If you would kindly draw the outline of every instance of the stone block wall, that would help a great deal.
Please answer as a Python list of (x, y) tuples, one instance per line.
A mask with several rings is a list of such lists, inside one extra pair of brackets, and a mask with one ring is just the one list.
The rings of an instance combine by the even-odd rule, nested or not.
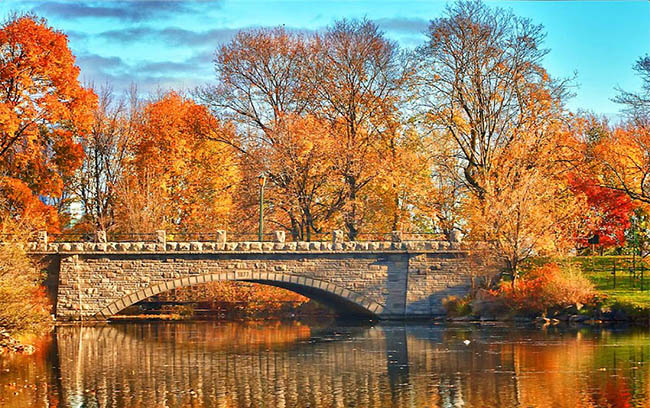
[(405, 315), (412, 317), (445, 314), (441, 301), (448, 296), (464, 297), (469, 293), (471, 286), (468, 256), (466, 252), (436, 252), (432, 253), (412, 254), (409, 258), (409, 267), (406, 292), (405, 296), (406, 308)]

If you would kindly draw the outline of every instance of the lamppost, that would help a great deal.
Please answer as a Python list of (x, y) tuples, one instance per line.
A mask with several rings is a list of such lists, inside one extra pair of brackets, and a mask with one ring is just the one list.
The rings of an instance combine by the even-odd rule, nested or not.
[(258, 238), (261, 243), (263, 240), (263, 229), (264, 215), (263, 211), (264, 193), (264, 188), (266, 180), (266, 176), (262, 172), (258, 178), (258, 180), (260, 187), (259, 212), (259, 227)]

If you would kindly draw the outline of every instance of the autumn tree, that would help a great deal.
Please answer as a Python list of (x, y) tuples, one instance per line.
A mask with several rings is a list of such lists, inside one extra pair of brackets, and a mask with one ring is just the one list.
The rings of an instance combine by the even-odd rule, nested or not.
[(450, 239), (453, 231), (462, 231), (464, 223), (462, 208), (467, 198), (468, 193), (464, 183), (457, 170), (462, 164), (455, 141), (440, 134), (440, 130), (426, 128), (429, 124), (425, 122), (425, 126), (419, 130), (423, 135), (427, 135), (422, 139), (424, 148), (430, 165), (430, 181), (425, 189), (426, 199), (420, 201), (418, 208), (425, 216), (420, 218), (421, 228), (443, 234), (446, 238)]
[(262, 155), (267, 161), (266, 167), (269, 179), (275, 186), (269, 201), (282, 214), (275, 219), (278, 225), (291, 232), (294, 239), (310, 241), (313, 233), (323, 233), (326, 226), (331, 226), (330, 221), (345, 201), (341, 186), (333, 172), (333, 155), (336, 150), (335, 141), (326, 124), (311, 115), (300, 117), (287, 118), (275, 133), (274, 142)]
[(418, 50), (420, 63), (418, 80), (421, 90), (422, 104), (426, 106), (426, 118), (430, 126), (441, 131), (444, 136), (452, 139), (456, 145), (456, 153), (461, 160), (459, 168), (450, 175), (458, 175), (469, 191), (481, 200), (485, 196), (487, 175), (494, 171), (494, 158), (497, 151), (516, 141), (523, 132), (537, 133), (540, 140), (548, 136), (545, 123), (556, 118), (565, 93), (564, 83), (553, 81), (541, 64), (548, 51), (543, 48), (544, 33), (542, 27), (502, 9), (489, 7), (478, 1), (460, 1), (448, 7), (443, 17), (432, 20), (429, 27), (427, 43)]
[(618, 125), (604, 135), (593, 148), (593, 154), (598, 166), (600, 175), (599, 181), (602, 186), (623, 192), (636, 202), (648, 204), (650, 200), (650, 154), (650, 128), (639, 126), (631, 122)]
[(253, 209), (257, 203), (257, 177), (263, 172), (268, 182), (266, 189), (267, 223), (289, 230), (295, 239), (309, 240), (313, 232), (320, 232), (323, 226), (341, 206), (342, 201), (325, 157), (333, 154), (334, 143), (327, 130), (327, 125), (306, 111), (311, 92), (304, 80), (305, 38), (281, 28), (242, 31), (229, 43), (219, 49), (215, 59), (215, 68), (219, 82), (217, 86), (202, 89), (200, 95), (215, 113), (236, 123), (241, 136), (236, 147), (245, 157), (241, 198), (246, 208)]
[(78, 140), (92, 125), (92, 111), (97, 100), (92, 90), (82, 87), (78, 81), (79, 69), (75, 64), (75, 58), (69, 50), (66, 35), (50, 27), (45, 20), (29, 15), (14, 15), (0, 27), (0, 189), (3, 196), (10, 198), (5, 204), (14, 216), (34, 219), (35, 227), (46, 227), (55, 232), (59, 227), (58, 216), (55, 209), (51, 204), (62, 195), (64, 180), (69, 179), (81, 162), (84, 153)]
[(646, 127), (650, 126), (650, 56), (647, 55), (638, 59), (633, 69), (642, 81), (641, 90), (637, 92), (629, 91), (618, 89), (619, 93), (613, 100), (624, 106), (624, 111), (630, 119), (634, 121), (637, 125)]
[(302, 75), (311, 95), (309, 109), (320, 118), (327, 121), (337, 140), (338, 150), (333, 164), (336, 175), (344, 182), (345, 205), (342, 210), (345, 228), (350, 239), (355, 239), (363, 223), (364, 198), (369, 196), (362, 191), (380, 174), (386, 152), (381, 150), (383, 140), (393, 137), (400, 119), (399, 103), (403, 99), (409, 71), (397, 44), (387, 39), (374, 23), (366, 20), (343, 20), (336, 22), (322, 33), (315, 34), (309, 44), (309, 57)]
[(104, 85), (98, 90), (99, 102), (93, 113), (94, 120), (91, 130), (81, 142), (84, 153), (84, 159), (69, 187), (76, 200), (81, 204), (82, 210), (81, 218), (75, 225), (75, 229), (90, 232), (97, 230), (111, 230), (115, 222), (116, 189), (120, 181), (125, 175), (125, 168), (137, 136), (136, 132), (140, 113), (137, 89), (133, 85), (128, 94), (123, 97), (116, 97), (110, 85)]
[(472, 239), (488, 241), (494, 256), (498, 258), (515, 281), (519, 274), (521, 263), (532, 256), (560, 251), (567, 248), (575, 229), (575, 215), (582, 202), (570, 192), (566, 178), (572, 162), (579, 159), (567, 126), (567, 116), (562, 104), (567, 94), (565, 82), (552, 80), (541, 64), (547, 52), (543, 47), (544, 33), (542, 27), (502, 9), (488, 7), (479, 1), (460, 1), (448, 7), (444, 16), (430, 22), (427, 44), (418, 49), (420, 69), (417, 80), (421, 88), (424, 123), (436, 133), (448, 156), (444, 161), (450, 187), (461, 182), (466, 196), (462, 207), (466, 231)]
[(466, 196), (466, 191), (463, 185), (453, 178), (447, 177), (446, 172), (434, 172), (432, 176), (431, 185), (429, 189), (430, 193), (427, 200), (420, 205), (421, 210), (430, 216), (423, 219), (424, 225), (430, 224), (430, 230), (443, 234), (445, 238), (451, 239), (453, 231), (462, 231), (464, 222), (462, 212), (462, 208)]
[(637, 92), (619, 90), (619, 94), (614, 100), (624, 105), (623, 111), (627, 116), (627, 120), (615, 126), (611, 127), (604, 123), (600, 123), (599, 137), (591, 143), (590, 153), (595, 165), (599, 167), (599, 182), (602, 186), (625, 193), (634, 201), (644, 205), (650, 203), (650, 102), (650, 58), (646, 57), (638, 59), (635, 69), (642, 80), (642, 89)]
[(361, 216), (366, 230), (378, 232), (396, 231), (411, 232), (433, 232), (437, 226), (433, 219), (440, 213), (431, 200), (437, 191), (433, 174), (433, 164), (430, 152), (432, 140), (421, 134), (418, 128), (400, 123), (399, 128), (377, 142), (377, 149), (381, 154), (381, 159), (378, 163), (382, 169), (362, 193), (364, 197)]
[(160, 228), (175, 231), (213, 231), (219, 228), (227, 228), (234, 219), (233, 206), (233, 194), (239, 181), (238, 158), (234, 150), (228, 145), (211, 140), (236, 138), (232, 127), (219, 121), (210, 114), (207, 109), (176, 93), (171, 92), (143, 107), (141, 120), (137, 128), (138, 139), (133, 143), (133, 150), (127, 164), (125, 176), (119, 183), (117, 217), (120, 231), (151, 233)]
[[(393, 181), (383, 178), (390, 186), (380, 185), (380, 174), (388, 175), (384, 160), (392, 156), (395, 165), (396, 145), (405, 140), (399, 103), (403, 100), (407, 73), (402, 55), (395, 43), (388, 41), (372, 22), (364, 21), (338, 21), (322, 33), (305, 36), (289, 33), (282, 28), (251, 30), (239, 33), (233, 41), (219, 49), (215, 62), (219, 85), (203, 91), (201, 95), (216, 111), (235, 121), (243, 136), (241, 148), (249, 157), (251, 185), (256, 172), (265, 172), (270, 183), (268, 194), (272, 214), (270, 222), (288, 228), (296, 239), (310, 239), (310, 235), (340, 222), (347, 229), (349, 238), (355, 239), (364, 220), (379, 208), (391, 189), (390, 201), (395, 203), (399, 193), (392, 187)], [(255, 191), (249, 191), (251, 206), (255, 200)], [(391, 211), (394, 226), (397, 211)], [(304, 132), (305, 126), (312, 126), (309, 132)], [(284, 163), (292, 167), (285, 172)], [(311, 145), (318, 150), (304, 149)], [(306, 155), (307, 150), (318, 155)], [(309, 140), (305, 145), (300, 138)]]
[(602, 186), (598, 178), (585, 175), (573, 174), (568, 177), (569, 185), (574, 194), (583, 195), (586, 201), (586, 212), (582, 214), (582, 226), (577, 237), (577, 243), (583, 246), (589, 246), (591, 238), (598, 237), (596, 245), (600, 248), (625, 245), (625, 234), (627, 229), (631, 227), (630, 217), (632, 216), (637, 205), (624, 192)]
[(252, 130), (246, 135), (248, 143), (272, 142), (276, 128), (287, 114), (299, 115), (304, 111), (307, 101), (307, 95), (300, 78), (304, 55), (304, 39), (299, 35), (290, 33), (281, 27), (272, 29), (257, 29), (240, 31), (231, 42), (221, 47), (218, 51), (214, 61), (218, 82), (216, 86), (204, 88), (200, 94), (213, 109), (228, 118)]
[(578, 159), (567, 131), (557, 128), (557, 133), (566, 137), (551, 138), (541, 141), (531, 135), (519, 138), (512, 143), (495, 151), (493, 169), (485, 178), (478, 179), (485, 190), (482, 195), (471, 195), (464, 208), (471, 238), (486, 241), (493, 255), (505, 265), (505, 270), (512, 278), (513, 288), (521, 272), (522, 263), (535, 256), (561, 253), (572, 247), (585, 206), (584, 198), (576, 194), (569, 188), (567, 163)]
[(43, 278), (40, 267), (33, 257), (28, 254), (26, 250), (28, 241), (32, 234), (33, 224), (31, 219), (18, 219), (12, 214), (4, 210), (2, 203), (7, 198), (0, 196), (0, 234), (4, 243), (0, 247), (0, 328), (12, 335), (27, 334), (36, 334), (40, 335), (52, 327), (52, 308), (42, 284)]

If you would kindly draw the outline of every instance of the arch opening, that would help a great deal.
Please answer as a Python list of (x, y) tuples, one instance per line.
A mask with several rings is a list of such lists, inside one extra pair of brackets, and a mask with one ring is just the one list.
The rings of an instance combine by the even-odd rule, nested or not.
[(130, 306), (155, 295), (172, 290), (211, 282), (228, 281), (239, 281), (256, 283), (284, 288), (319, 302), (331, 308), (339, 314), (346, 316), (360, 316), (368, 318), (377, 318), (383, 311), (382, 305), (362, 295), (336, 285), (320, 280), (287, 274), (247, 273), (238, 275), (230, 272), (187, 277), (156, 284), (125, 296), (111, 303), (100, 311), (96, 316), (100, 321), (109, 318)]

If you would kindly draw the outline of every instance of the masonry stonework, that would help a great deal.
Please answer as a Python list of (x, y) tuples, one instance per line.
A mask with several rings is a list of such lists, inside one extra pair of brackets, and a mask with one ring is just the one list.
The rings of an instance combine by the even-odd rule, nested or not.
[(442, 299), (449, 295), (464, 296), (470, 288), (468, 249), (463, 243), (435, 242), (311, 242), (269, 243), (252, 242), (242, 243), (159, 242), (153, 243), (121, 243), (109, 242), (54, 244), (40, 243), (29, 249), (34, 253), (56, 258), (59, 268), (56, 314), (58, 320), (104, 320), (140, 300), (172, 289), (215, 281), (236, 280), (262, 283), (286, 288), (326, 303), (344, 313), (366, 314), (383, 319), (398, 319), (428, 317), (443, 314)]

